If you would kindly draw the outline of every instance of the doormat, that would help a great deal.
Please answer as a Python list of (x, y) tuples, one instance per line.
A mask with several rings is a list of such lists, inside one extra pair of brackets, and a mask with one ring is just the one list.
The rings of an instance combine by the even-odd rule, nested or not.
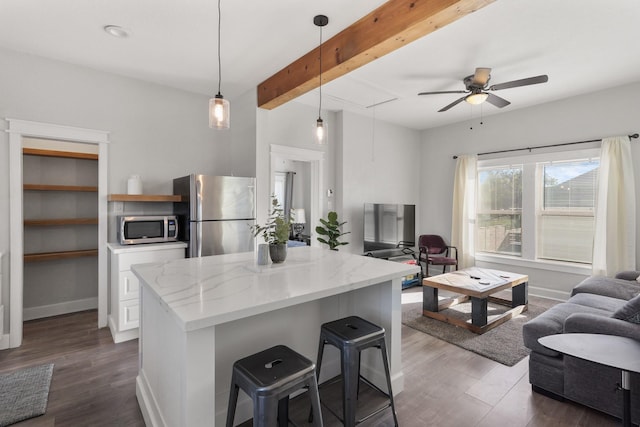
[(50, 364), (27, 368), (12, 372), (0, 374), (0, 415), (0, 427), (6, 426), (34, 417), (44, 414), (47, 406), (49, 391), (54, 365)]
[[(515, 317), (481, 335), (476, 334), (466, 329), (428, 317), (422, 316), (422, 301), (402, 303), (402, 323), (407, 326), (508, 366), (513, 366), (529, 354), (529, 350), (523, 345), (522, 326), (548, 309), (558, 303), (558, 301), (532, 296), (528, 297), (528, 309)], [(471, 302), (467, 302), (451, 307), (443, 311), (448, 315), (470, 319)], [(488, 309), (489, 319), (500, 314), (509, 308), (498, 304), (488, 303)], [(408, 293), (422, 293), (422, 288), (403, 291), (403, 297)], [(415, 301), (419, 298), (411, 298), (411, 301)], [(410, 295), (416, 297), (419, 295)]]

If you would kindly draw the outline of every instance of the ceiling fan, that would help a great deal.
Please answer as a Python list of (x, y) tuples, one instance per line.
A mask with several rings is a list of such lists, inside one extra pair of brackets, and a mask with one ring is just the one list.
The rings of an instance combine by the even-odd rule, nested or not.
[(437, 111), (444, 112), (463, 101), (466, 101), (471, 104), (476, 105), (486, 101), (500, 109), (510, 104), (510, 102), (487, 91), (494, 91), (511, 88), (536, 84), (548, 82), (548, 75), (541, 75), (507, 82), (489, 86), (491, 68), (476, 68), (475, 73), (462, 79), (467, 90), (449, 91), (422, 92), (417, 95), (449, 94), (456, 93), (467, 94)]

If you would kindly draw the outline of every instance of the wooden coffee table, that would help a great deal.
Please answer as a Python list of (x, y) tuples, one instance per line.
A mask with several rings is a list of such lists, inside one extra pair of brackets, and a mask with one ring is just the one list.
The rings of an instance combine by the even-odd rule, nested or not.
[[(423, 278), (423, 315), (464, 328), (478, 334), (482, 334), (528, 309), (528, 276), (509, 272), (474, 267), (430, 277)], [(440, 311), (445, 309), (471, 299), (471, 319), (467, 320), (450, 316)], [(512, 307), (511, 309), (488, 321), (488, 301)], [(458, 297), (448, 298), (438, 301), (438, 289), (446, 290), (459, 295)], [(512, 300), (491, 296), (500, 291), (512, 288)]]

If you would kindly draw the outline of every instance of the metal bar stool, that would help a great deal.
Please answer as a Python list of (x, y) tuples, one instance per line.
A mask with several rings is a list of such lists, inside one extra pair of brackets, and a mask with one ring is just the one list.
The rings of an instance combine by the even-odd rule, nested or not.
[(227, 413), (226, 426), (233, 427), (237, 400), (240, 388), (251, 397), (253, 404), (253, 427), (272, 427), (276, 425), (283, 427), (288, 425), (288, 411), (289, 395), (302, 388), (307, 388), (315, 421), (313, 425), (322, 427), (322, 420), (317, 382), (315, 374), (315, 365), (308, 359), (287, 347), (283, 345), (278, 345), (236, 361), (233, 366), (230, 394)]
[[(338, 348), (341, 354), (341, 377), (343, 381), (343, 417), (341, 421), (347, 427), (351, 427), (391, 407), (394, 421), (396, 427), (398, 424), (391, 385), (390, 372), (385, 343), (385, 329), (357, 316), (351, 316), (345, 318), (326, 323), (321, 326), (316, 374), (319, 379), (323, 353), (325, 344), (330, 344)], [(373, 347), (380, 348), (385, 371), (388, 393), (381, 390), (365, 378), (360, 375), (360, 359), (361, 351)], [(357, 421), (356, 412), (359, 389), (359, 379), (388, 397), (389, 403)], [(313, 412), (309, 417), (309, 421), (313, 421), (314, 416)], [(331, 380), (320, 385), (320, 387), (334, 381)], [(336, 417), (341, 418), (335, 412)]]

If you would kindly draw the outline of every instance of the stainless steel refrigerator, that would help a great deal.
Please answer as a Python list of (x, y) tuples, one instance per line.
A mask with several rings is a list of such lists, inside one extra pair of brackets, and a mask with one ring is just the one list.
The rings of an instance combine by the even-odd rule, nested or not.
[(181, 196), (182, 202), (174, 202), (174, 213), (180, 216), (180, 240), (188, 242), (187, 256), (197, 257), (250, 251), (254, 251), (254, 237), (250, 227), (255, 224), (255, 178), (244, 177), (214, 176), (193, 174), (173, 180), (173, 194)]

